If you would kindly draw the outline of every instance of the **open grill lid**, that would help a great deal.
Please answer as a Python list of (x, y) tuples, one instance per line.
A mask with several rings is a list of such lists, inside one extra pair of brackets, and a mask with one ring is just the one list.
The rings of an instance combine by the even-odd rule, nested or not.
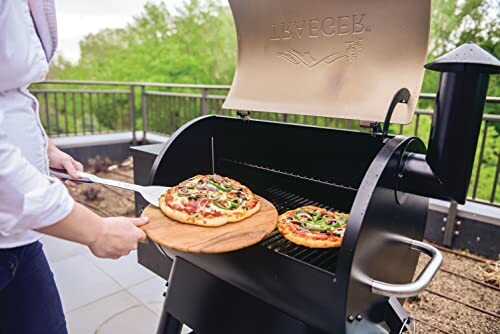
[(229, 109), (287, 113), (375, 121), (384, 121), (387, 109), (395, 93), (402, 88), (407, 88), (411, 95), (407, 104), (398, 104), (391, 122), (405, 124), (411, 121), (422, 84), (429, 32), (430, 14), (430, 0), (386, 0), (382, 1), (364, 0), (251, 0), (229, 0), (235, 22), (238, 38), (238, 58), (236, 71), (231, 89), (223, 107)]

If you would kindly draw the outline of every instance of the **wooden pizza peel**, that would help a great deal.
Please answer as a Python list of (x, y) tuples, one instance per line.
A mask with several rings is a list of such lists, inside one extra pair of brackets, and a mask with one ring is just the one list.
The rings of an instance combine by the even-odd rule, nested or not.
[(183, 252), (198, 253), (221, 253), (233, 251), (245, 248), (253, 245), (261, 241), (269, 235), (276, 227), (278, 217), (278, 213), (275, 207), (269, 201), (259, 196), (261, 208), (259, 212), (248, 218), (242, 221), (234, 223), (230, 223), (217, 227), (206, 227), (188, 224), (180, 223), (165, 216), (160, 209), (150, 205), (146, 207), (141, 216), (145, 216), (149, 217), (149, 222), (145, 225), (141, 227), (145, 232), (148, 238), (162, 246)]

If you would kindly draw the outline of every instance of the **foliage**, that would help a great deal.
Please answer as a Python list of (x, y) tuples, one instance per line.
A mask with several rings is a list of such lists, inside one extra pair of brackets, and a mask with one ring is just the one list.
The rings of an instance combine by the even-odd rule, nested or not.
[[(500, 57), (500, 2), (496, 0), (432, 0), (432, 9), (430, 42), (428, 62), (451, 50), (458, 46), (470, 41), (474, 42), (498, 58)], [(426, 71), (422, 91), (427, 92), (434, 92), (437, 90), (438, 78), (438, 74), (430, 71)], [(489, 87), (488, 96), (500, 96), (500, 80), (499, 76), (492, 76)], [(491, 106), (484, 112), (500, 114), (498, 107), (495, 109)]]
[(204, 83), (231, 83), (235, 62), (236, 38), (231, 14), (228, 8), (214, 1), (192, 0), (179, 8), (174, 16), (167, 8), (165, 3), (155, 4), (149, 3), (145, 5), (143, 12), (126, 27), (121, 29), (106, 29), (94, 34), (87, 35), (80, 43), (81, 57), (77, 64), (72, 65), (59, 56), (52, 66), (51, 78), (64, 79), (130, 81)]

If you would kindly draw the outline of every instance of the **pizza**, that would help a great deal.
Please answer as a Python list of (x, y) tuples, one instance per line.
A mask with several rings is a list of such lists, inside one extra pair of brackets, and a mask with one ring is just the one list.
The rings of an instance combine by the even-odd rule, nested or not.
[(184, 223), (205, 226), (220, 226), (232, 222), (237, 222), (249, 217), (259, 211), (260, 207), (260, 201), (252, 192), (249, 188), (232, 179), (214, 174), (212, 175), (197, 175), (182, 182), (178, 185), (170, 188), (160, 197), (160, 210), (168, 217), (179, 222)]
[(310, 205), (291, 210), (284, 213), (278, 217), (278, 222), (277, 226), (280, 233), (287, 239), (294, 243), (308, 247), (315, 248), (333, 248), (341, 246), (349, 215), (341, 212), (325, 209)]

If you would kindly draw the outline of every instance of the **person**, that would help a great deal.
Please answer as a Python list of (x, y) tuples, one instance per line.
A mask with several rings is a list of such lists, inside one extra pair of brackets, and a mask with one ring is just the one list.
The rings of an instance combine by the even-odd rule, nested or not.
[(48, 65), (57, 46), (57, 32), (54, 0), (0, 0), (0, 334), (42, 333), (53, 334), (68, 333), (60, 299), (53, 276), (39, 240), (42, 233), (87, 245), (95, 256), (115, 259), (127, 254), (146, 238), (144, 232), (138, 227), (146, 223), (147, 219), (119, 217), (102, 218), (82, 205), (74, 202), (63, 183), (49, 176), (49, 167), (63, 168), (73, 177), (78, 177), (78, 171), (82, 171), (82, 164), (57, 148), (47, 136), (40, 122), (37, 100), (27, 90), (28, 84), (43, 80), (48, 70)]

